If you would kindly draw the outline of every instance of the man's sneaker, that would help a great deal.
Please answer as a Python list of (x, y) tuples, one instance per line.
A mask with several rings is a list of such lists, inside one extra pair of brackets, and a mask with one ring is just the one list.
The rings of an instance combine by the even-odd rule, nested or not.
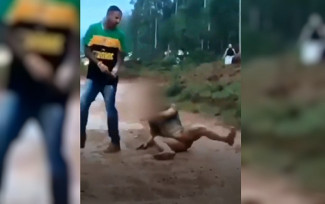
[(121, 150), (120, 145), (116, 145), (112, 143), (110, 143), (108, 147), (104, 150), (104, 153), (112, 153), (119, 152)]

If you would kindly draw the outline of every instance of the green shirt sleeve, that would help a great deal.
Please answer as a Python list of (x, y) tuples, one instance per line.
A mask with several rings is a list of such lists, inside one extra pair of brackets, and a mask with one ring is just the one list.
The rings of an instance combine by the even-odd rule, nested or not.
[(129, 51), (129, 47), (128, 49), (126, 38), (124, 33), (122, 32), (121, 31), (120, 37), (119, 41), (120, 39), (121, 49), (120, 51), (125, 54), (127, 54)]
[(12, 3), (13, 5), (14, 0), (1, 0), (0, 3), (0, 22), (5, 23), (6, 23), (6, 19), (4, 18), (6, 18), (8, 14), (10, 9), (11, 9)]
[(88, 45), (92, 39), (93, 37), (93, 26), (91, 25), (88, 29), (85, 35), (83, 40), (83, 44), (84, 46), (88, 46)]

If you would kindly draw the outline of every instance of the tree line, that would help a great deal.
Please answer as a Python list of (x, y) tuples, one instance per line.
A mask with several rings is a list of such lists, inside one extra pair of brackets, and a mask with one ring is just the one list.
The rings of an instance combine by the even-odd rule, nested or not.
[(230, 42), (238, 51), (239, 45), (239, 0), (132, 0), (130, 3), (134, 5), (131, 15), (125, 17), (121, 26), (125, 30), (128, 37), (129, 43), (134, 56), (149, 60), (155, 59), (163, 56), (166, 50), (176, 50), (181, 49), (190, 53), (198, 53), (203, 54), (208, 53), (221, 56)]

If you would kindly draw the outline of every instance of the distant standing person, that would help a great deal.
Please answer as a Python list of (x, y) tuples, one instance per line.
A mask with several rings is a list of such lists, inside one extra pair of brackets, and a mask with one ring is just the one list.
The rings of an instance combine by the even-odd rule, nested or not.
[(324, 57), (325, 51), (325, 26), (321, 17), (319, 14), (312, 14), (309, 18), (308, 22), (307, 23), (304, 27), (301, 33), (299, 41), (300, 51), (300, 57), (303, 64), (308, 65), (312, 65), (320, 63)]
[(84, 38), (85, 53), (86, 57), (90, 60), (86, 83), (81, 95), (80, 105), (81, 111), (81, 148), (85, 148), (86, 136), (86, 127), (88, 118), (88, 114), (91, 103), (94, 101), (99, 92), (103, 95), (105, 102), (107, 114), (108, 135), (111, 139), (111, 142), (105, 151), (107, 153), (117, 152), (120, 151), (120, 138), (118, 126), (118, 113), (115, 104), (115, 98), (117, 89), (118, 79), (117, 72), (122, 62), (124, 53), (126, 53), (125, 36), (123, 32), (117, 28), (118, 24), (121, 22), (122, 16), (122, 11), (116, 6), (111, 6), (108, 10), (106, 16), (103, 21), (94, 24), (90, 26)]
[(226, 50), (224, 54), (223, 59), (225, 59), (225, 65), (227, 65), (232, 64), (232, 60), (236, 53), (235, 49), (232, 47), (232, 44), (229, 44), (227, 49)]

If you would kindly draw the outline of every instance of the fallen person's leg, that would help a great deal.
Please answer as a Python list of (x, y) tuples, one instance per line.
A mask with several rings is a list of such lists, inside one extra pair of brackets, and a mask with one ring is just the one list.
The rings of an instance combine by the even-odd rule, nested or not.
[(179, 141), (179, 140), (172, 138), (168, 138), (160, 136), (156, 136), (155, 138), (154, 136), (154, 141), (155, 145), (159, 148), (160, 152), (154, 155), (153, 157), (158, 160), (164, 160), (173, 159), (175, 155), (176, 152), (182, 152), (187, 150), (187, 147), (185, 143)]
[(155, 146), (159, 148), (160, 152), (152, 156), (158, 160), (166, 160), (173, 159), (177, 152), (183, 152), (190, 148), (193, 143), (194, 142), (204, 136), (205, 136), (212, 140), (224, 142), (231, 146), (234, 144), (234, 140), (236, 135), (236, 129), (232, 127), (227, 136), (221, 136), (215, 132), (203, 126), (192, 126), (186, 129), (185, 129), (184, 133), (181, 137), (176, 139), (174, 138), (159, 136), (152, 137), (146, 142), (136, 149), (145, 149), (153, 142)]
[(227, 136), (220, 136), (220, 135), (204, 126), (200, 125), (196, 125), (194, 126), (190, 126), (190, 127), (185, 129), (184, 134), (182, 138), (179, 139), (182, 141), (184, 141), (183, 140), (190, 145), (192, 145), (193, 142), (199, 139), (204, 136), (212, 140), (224, 142), (230, 145), (231, 147), (234, 143), (234, 139), (236, 135), (236, 129), (234, 128), (232, 128)]

